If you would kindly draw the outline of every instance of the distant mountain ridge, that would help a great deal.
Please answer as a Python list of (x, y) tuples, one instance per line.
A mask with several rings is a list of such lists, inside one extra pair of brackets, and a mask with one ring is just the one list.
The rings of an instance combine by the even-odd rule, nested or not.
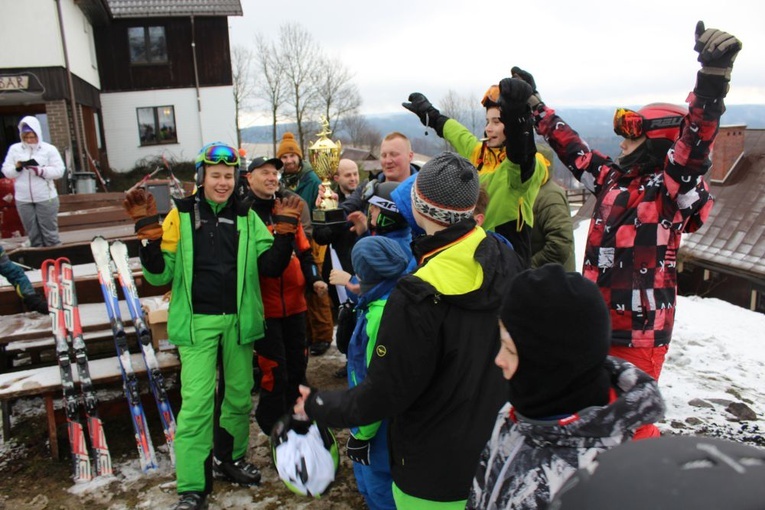
[[(613, 133), (612, 120), (614, 108), (605, 107), (577, 108), (560, 107), (556, 109), (557, 113), (579, 132), (584, 139), (590, 141), (603, 138), (613, 138), (618, 145), (617, 136)], [(367, 115), (364, 117), (370, 127), (384, 134), (394, 131), (399, 131), (414, 140), (424, 138), (426, 130), (413, 113), (403, 111), (398, 113)], [(733, 125), (742, 124), (754, 129), (765, 129), (765, 105), (729, 105), (721, 120), (722, 125)], [(271, 125), (247, 127), (242, 130), (242, 141), (252, 143), (271, 143)], [(278, 129), (278, 134), (288, 131), (295, 131), (295, 124), (279, 124)], [(432, 130), (428, 129), (427, 139), (438, 138)], [(342, 132), (337, 135), (342, 137)]]

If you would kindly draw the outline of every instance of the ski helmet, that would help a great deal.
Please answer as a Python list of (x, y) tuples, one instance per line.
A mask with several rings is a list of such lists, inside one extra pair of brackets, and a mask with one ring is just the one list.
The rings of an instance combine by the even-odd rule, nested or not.
[(234, 181), (238, 183), (239, 175), (240, 157), (238, 151), (233, 147), (222, 142), (214, 142), (204, 146), (199, 152), (195, 160), (196, 178), (196, 185), (201, 186), (204, 181), (204, 170), (206, 165), (214, 165), (222, 163), (228, 166), (234, 167)]
[(381, 182), (372, 179), (366, 186), (362, 195), (363, 199), (369, 204), (377, 206), (380, 210), (374, 229), (376, 233), (383, 234), (389, 232), (403, 229), (409, 226), (405, 218), (400, 212), (398, 206), (392, 197), (392, 192), (397, 188), (400, 183), (387, 181)]
[(576, 471), (554, 497), (547, 510), (581, 510), (597, 508), (618, 508), (622, 510), (691, 508), (705, 510), (725, 508), (735, 510), (762, 508), (765, 496), (765, 450), (727, 440), (690, 436), (665, 436), (659, 438), (628, 442), (601, 454), (590, 465)]
[(637, 139), (644, 135), (649, 139), (661, 139), (673, 142), (679, 137), (680, 127), (688, 112), (685, 107), (668, 103), (653, 103), (643, 107), (636, 112), (625, 108), (618, 108), (613, 116), (614, 130), (617, 135), (630, 139)]
[(339, 454), (337, 442), (330, 429), (318, 426), (316, 423), (299, 419), (291, 414), (287, 414), (277, 421), (272, 430), (270, 439), (273, 461), (280, 478), (291, 491), (301, 495), (319, 498), (334, 480), (339, 466)]

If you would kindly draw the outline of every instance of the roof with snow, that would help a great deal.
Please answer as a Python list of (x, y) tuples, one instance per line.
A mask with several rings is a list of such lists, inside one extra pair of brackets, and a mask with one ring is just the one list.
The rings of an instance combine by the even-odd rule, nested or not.
[(113, 18), (156, 17), (205, 16), (243, 16), (240, 0), (105, 0)]

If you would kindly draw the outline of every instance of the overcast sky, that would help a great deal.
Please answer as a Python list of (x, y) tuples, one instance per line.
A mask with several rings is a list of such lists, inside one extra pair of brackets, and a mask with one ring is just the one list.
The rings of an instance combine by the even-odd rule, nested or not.
[(255, 34), (261, 33), (274, 42), (283, 23), (297, 22), (310, 32), (327, 55), (339, 58), (352, 73), (363, 100), (362, 113), (398, 112), (411, 91), (423, 92), (436, 104), (450, 89), (464, 96), (482, 97), (488, 86), (507, 76), (514, 64), (533, 72), (543, 99), (551, 106), (595, 106), (640, 105), (655, 101), (682, 103), (693, 86), (699, 65), (693, 50), (695, 25), (700, 18), (709, 26), (730, 32), (742, 40), (744, 48), (736, 60), (728, 104), (765, 104), (765, 10), (759, 0), (642, 0), (638, 2), (579, 0), (469, 2), (465, 0), (386, 0), (381, 2), (241, 0), (244, 16), (229, 18), (231, 44), (254, 47)]

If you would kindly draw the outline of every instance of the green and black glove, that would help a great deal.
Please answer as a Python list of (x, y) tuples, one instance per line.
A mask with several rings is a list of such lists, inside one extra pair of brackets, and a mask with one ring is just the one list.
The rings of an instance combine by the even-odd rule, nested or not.
[(354, 462), (360, 463), (365, 466), (369, 466), (371, 462), (370, 453), (370, 441), (358, 439), (351, 435), (350, 435), (348, 439), (346, 452), (349, 458)]
[(434, 107), (427, 97), (420, 93), (416, 92), (410, 94), (408, 98), (409, 102), (402, 103), (402, 106), (417, 115), (424, 126), (433, 128), (439, 136), (443, 137), (443, 126), (449, 117), (442, 115), (438, 109)]
[(703, 97), (724, 97), (727, 93), (733, 65), (738, 53), (743, 48), (740, 40), (728, 33), (712, 28), (706, 29), (703, 21), (699, 21), (696, 26), (695, 33), (695, 44), (694, 49), (698, 54), (698, 60), (703, 65), (697, 76), (697, 82), (695, 90), (696, 94)]

